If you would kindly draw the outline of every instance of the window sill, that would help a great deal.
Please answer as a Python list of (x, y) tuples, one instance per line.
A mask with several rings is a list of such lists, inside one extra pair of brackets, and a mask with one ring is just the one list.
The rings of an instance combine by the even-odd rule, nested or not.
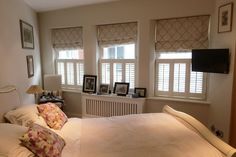
[(62, 91), (65, 92), (76, 93), (80, 93), (81, 95), (82, 91), (81, 89), (71, 88), (62, 88)]
[(169, 101), (179, 102), (183, 102), (188, 103), (186, 102), (200, 104), (210, 105), (211, 104), (209, 101), (194, 99), (181, 99), (175, 98), (161, 97), (148, 97), (147, 100), (154, 100)]

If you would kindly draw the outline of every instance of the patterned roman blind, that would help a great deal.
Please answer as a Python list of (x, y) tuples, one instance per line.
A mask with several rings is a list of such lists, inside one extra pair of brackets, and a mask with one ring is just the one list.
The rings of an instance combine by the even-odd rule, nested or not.
[(115, 45), (132, 43), (136, 42), (137, 38), (137, 24), (136, 22), (132, 22), (133, 23), (110, 24), (108, 25), (101, 25), (97, 26), (97, 34), (98, 42), (99, 46), (104, 46)]
[(64, 28), (52, 29), (52, 40), (53, 48), (59, 49), (72, 48), (83, 48), (83, 42), (82, 31), (82, 27), (74, 27), (72, 28)]
[(209, 22), (210, 16), (206, 15), (202, 16), (188, 17), (181, 18), (177, 18), (167, 19), (157, 20), (156, 25), (156, 37), (155, 35), (156, 43), (156, 52), (174, 52), (178, 51), (183, 52), (192, 49), (208, 48), (208, 34)]

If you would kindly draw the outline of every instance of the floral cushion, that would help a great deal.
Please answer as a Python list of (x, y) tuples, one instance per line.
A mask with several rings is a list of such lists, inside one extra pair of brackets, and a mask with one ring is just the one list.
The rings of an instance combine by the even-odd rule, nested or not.
[(68, 119), (64, 112), (56, 105), (52, 103), (45, 103), (47, 104), (42, 104), (37, 106), (39, 113), (44, 119), (49, 127), (56, 130), (60, 130), (67, 121)]
[(49, 129), (46, 128), (37, 124), (33, 124), (23, 136), (21, 137), (20, 138), (21, 143), (31, 151), (34, 153), (39, 157), (60, 157), (61, 155), (62, 150), (65, 145), (65, 143), (62, 137), (61, 137)]

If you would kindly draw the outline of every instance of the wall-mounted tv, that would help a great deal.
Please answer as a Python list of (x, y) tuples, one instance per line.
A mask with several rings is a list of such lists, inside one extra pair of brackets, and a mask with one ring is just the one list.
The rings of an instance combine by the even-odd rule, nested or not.
[(217, 73), (222, 73), (226, 74), (229, 73), (229, 49), (193, 49), (192, 52), (192, 71), (202, 72)]

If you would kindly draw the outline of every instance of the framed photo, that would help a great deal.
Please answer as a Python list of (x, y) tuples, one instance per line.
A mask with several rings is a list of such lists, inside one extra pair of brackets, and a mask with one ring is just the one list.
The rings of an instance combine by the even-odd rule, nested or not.
[(138, 97), (146, 97), (146, 88), (135, 88), (134, 91), (135, 94), (138, 94)]
[(34, 75), (34, 67), (33, 56), (31, 55), (27, 56), (26, 55), (27, 64), (28, 78), (35, 76)]
[(83, 88), (83, 92), (90, 93), (96, 93), (96, 86), (97, 76), (95, 75), (84, 75)]
[(34, 49), (34, 39), (33, 30), (33, 26), (27, 23), (22, 20), (20, 20), (20, 24), (21, 38), (22, 48), (27, 49)]
[(102, 94), (109, 94), (109, 84), (100, 84), (99, 93)]
[(128, 94), (129, 90), (129, 83), (117, 82), (115, 82), (115, 85), (113, 93), (114, 93), (120, 96), (126, 96)]
[(233, 7), (233, 3), (229, 3), (224, 5), (223, 5), (219, 7), (218, 14), (218, 33), (226, 32), (230, 32), (232, 29), (232, 23)]

